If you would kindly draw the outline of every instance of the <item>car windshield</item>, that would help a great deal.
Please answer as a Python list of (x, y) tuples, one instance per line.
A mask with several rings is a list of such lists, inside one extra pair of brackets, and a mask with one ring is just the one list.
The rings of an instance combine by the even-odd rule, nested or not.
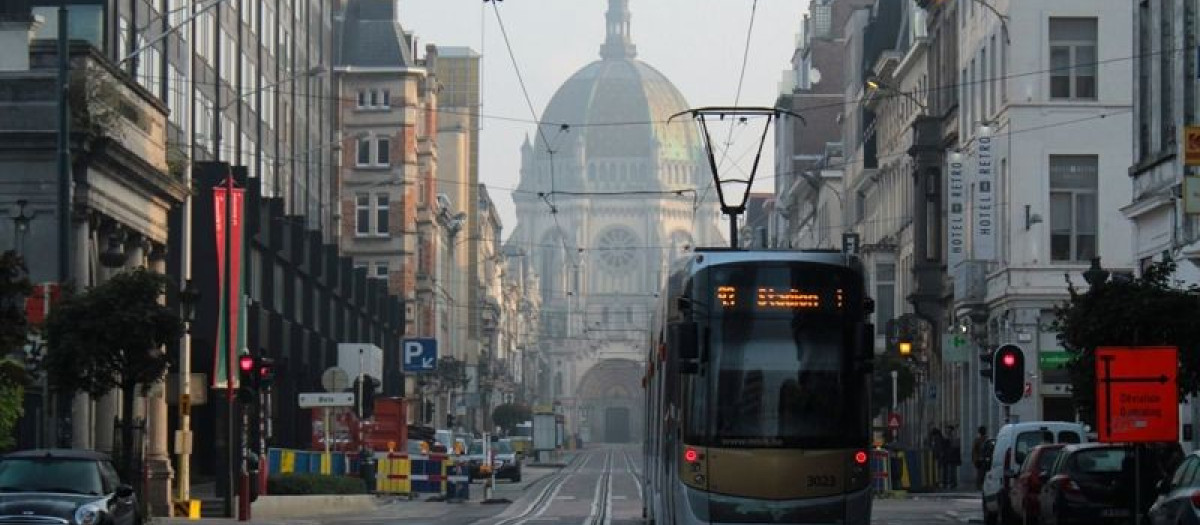
[(101, 475), (98, 463), (94, 460), (54, 458), (13, 458), (0, 461), (0, 492), (51, 492), (102, 495)]
[(1079, 451), (1075, 455), (1072, 471), (1077, 473), (1090, 474), (1112, 474), (1121, 472), (1126, 455), (1126, 450), (1122, 448), (1103, 448)]
[(513, 452), (513, 449), (510, 442), (506, 441), (500, 441), (493, 444), (493, 448), (497, 454), (509, 454)]

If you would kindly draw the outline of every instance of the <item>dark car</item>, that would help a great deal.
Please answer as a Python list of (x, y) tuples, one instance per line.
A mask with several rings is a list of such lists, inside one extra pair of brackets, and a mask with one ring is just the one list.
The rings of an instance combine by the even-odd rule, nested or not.
[(138, 525), (142, 523), (134, 490), (128, 485), (122, 484), (108, 456), (98, 452), (63, 449), (42, 449), (15, 452), (0, 457), (0, 523), (59, 523), (65, 525)]
[(1011, 514), (1017, 516), (1022, 523), (1038, 523), (1039, 517), (1039, 499), (1042, 487), (1046, 480), (1049, 472), (1060, 452), (1067, 445), (1064, 443), (1038, 445), (1032, 448), (1012, 482), (1009, 494), (1006, 500), (1011, 504)]
[(1170, 478), (1165, 479), (1158, 485), (1157, 498), (1148, 512), (1148, 521), (1154, 525), (1200, 525), (1200, 450), (1191, 454), (1175, 469)]
[[(1141, 511), (1145, 511), (1149, 506), (1154, 489), (1169, 471), (1162, 468), (1181, 454), (1178, 442), (1142, 446), (1141, 460), (1135, 460), (1135, 446), (1127, 444), (1089, 443), (1067, 446), (1062, 450), (1050, 471), (1039, 498), (1041, 523), (1045, 525), (1128, 523), (1133, 512), (1136, 479), (1144, 495)], [(1140, 464), (1139, 472), (1135, 472), (1135, 464)]]
[(520, 455), (514, 450), (510, 441), (506, 439), (501, 439), (490, 443), (490, 449), (491, 459), (489, 468), (484, 455), (482, 440), (474, 440), (468, 451), (468, 463), (470, 479), (474, 480), (490, 478), (494, 469), (496, 479), (507, 479), (514, 482), (521, 482), (521, 462)]

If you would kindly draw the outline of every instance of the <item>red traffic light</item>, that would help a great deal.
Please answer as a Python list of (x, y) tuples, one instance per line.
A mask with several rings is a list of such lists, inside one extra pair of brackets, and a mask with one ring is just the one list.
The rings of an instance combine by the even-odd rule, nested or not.
[(239, 367), (242, 372), (248, 373), (254, 369), (255, 360), (253, 356), (246, 354), (248, 355), (241, 355), (239, 358)]
[(1006, 367), (1012, 367), (1016, 365), (1017, 360), (1015, 355), (1011, 353), (1006, 353), (1001, 358), (1001, 364)]

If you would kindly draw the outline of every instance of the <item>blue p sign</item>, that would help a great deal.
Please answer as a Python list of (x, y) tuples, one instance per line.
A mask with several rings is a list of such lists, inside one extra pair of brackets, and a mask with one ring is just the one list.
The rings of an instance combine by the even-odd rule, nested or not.
[(435, 370), (438, 356), (437, 351), (437, 340), (432, 338), (403, 339), (402, 345), (403, 371), (408, 372), (423, 372)]

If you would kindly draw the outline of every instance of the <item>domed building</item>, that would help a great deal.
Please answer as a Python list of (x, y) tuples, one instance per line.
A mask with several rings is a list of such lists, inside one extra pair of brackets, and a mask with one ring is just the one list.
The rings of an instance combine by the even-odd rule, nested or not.
[(683, 96), (662, 73), (638, 59), (630, 35), (629, 0), (610, 0), (606, 16), (607, 38), (600, 51), (601, 59), (581, 68), (558, 89), (542, 115), (540, 127), (523, 145), (520, 189), (513, 193), (518, 220), (507, 246), (527, 254), (526, 261), (542, 282), (540, 403), (558, 402), (566, 413), (568, 428), (586, 441), (626, 442), (641, 439), (641, 385), (651, 312), (671, 260), (698, 245), (725, 245), (717, 228), (718, 208), (709, 173), (700, 136), (690, 116), (666, 122), (669, 117), (690, 108)]

